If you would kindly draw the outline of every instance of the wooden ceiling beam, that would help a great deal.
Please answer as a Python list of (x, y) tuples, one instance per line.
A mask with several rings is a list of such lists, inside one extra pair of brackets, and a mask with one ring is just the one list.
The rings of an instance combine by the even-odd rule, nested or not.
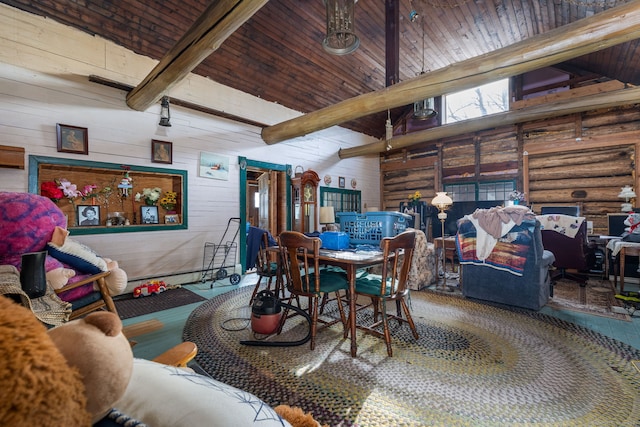
[(145, 79), (128, 94), (126, 100), (128, 106), (134, 110), (143, 111), (156, 102), (170, 89), (182, 80), (243, 24), (253, 16), (269, 0), (219, 0), (212, 3), (191, 27), (159, 62)]
[(395, 136), (389, 141), (382, 141), (357, 147), (339, 150), (339, 157), (342, 159), (383, 152), (387, 150), (387, 143), (391, 144), (391, 149), (395, 150), (422, 143), (463, 134), (472, 133), (491, 128), (567, 115), (581, 112), (634, 104), (640, 99), (640, 88), (615, 90), (614, 91), (561, 100), (548, 104), (543, 104), (488, 116), (482, 118), (466, 120), (400, 136)]
[(622, 5), (508, 46), (422, 75), (413, 79), (398, 83), (380, 90), (360, 95), (296, 118), (267, 127), (262, 130), (262, 138), (268, 144), (273, 144), (301, 136), (385, 110), (409, 104), (418, 100), (478, 86), (489, 82), (560, 63), (573, 58), (640, 38), (640, 0), (635, 0)]

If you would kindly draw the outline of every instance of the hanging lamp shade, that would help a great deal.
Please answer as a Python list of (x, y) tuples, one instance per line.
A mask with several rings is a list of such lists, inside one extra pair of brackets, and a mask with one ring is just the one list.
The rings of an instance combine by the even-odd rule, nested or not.
[(414, 102), (414, 106), (413, 117), (418, 120), (426, 120), (436, 116), (437, 112), (435, 111), (434, 106), (435, 101), (434, 98), (428, 98)]
[[(414, 102), (413, 111), (413, 118), (419, 120), (427, 120), (436, 116), (437, 112), (435, 110), (435, 100), (433, 97)], [(415, 22), (416, 19), (420, 18), (422, 30), (422, 70), (420, 74), (421, 75), (425, 74), (425, 64), (426, 60), (425, 55), (425, 37), (426, 39), (424, 24), (424, 15), (420, 15), (416, 12), (415, 16), (410, 16), (411, 22)]]
[(343, 55), (348, 54), (354, 51), (358, 48), (360, 41), (354, 30), (354, 13), (356, 0), (324, 0), (326, 8), (326, 36), (322, 43), (324, 48), (328, 53), (336, 55)]

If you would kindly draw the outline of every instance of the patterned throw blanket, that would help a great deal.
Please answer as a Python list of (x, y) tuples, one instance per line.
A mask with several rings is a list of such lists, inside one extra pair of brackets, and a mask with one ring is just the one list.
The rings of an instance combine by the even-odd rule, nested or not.
[(71, 312), (72, 304), (61, 300), (55, 293), (49, 282), (47, 282), (47, 289), (46, 293), (43, 297), (31, 299), (28, 296), (22, 289), (18, 271), (13, 265), (0, 265), (0, 295), (16, 295), (20, 298), (22, 305), (30, 309), (39, 320), (49, 325), (56, 326), (66, 322)]
[(507, 271), (518, 276), (523, 276), (528, 251), (533, 243), (533, 239), (535, 227), (535, 220), (525, 220), (519, 225), (514, 226), (511, 231), (499, 239), (490, 254), (484, 261), (479, 259), (476, 255), (476, 229), (472, 222), (463, 218), (458, 223), (458, 232), (456, 236), (456, 243), (460, 264), (466, 264), (485, 265), (500, 270)]

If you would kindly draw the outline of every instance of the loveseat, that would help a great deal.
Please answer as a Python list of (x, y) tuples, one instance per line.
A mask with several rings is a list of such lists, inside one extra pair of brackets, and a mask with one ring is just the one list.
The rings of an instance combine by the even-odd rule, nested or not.
[[(515, 207), (480, 209), (470, 215), (466, 215), (458, 221), (458, 231), (456, 235), (456, 244), (458, 256), (461, 266), (461, 282), (462, 292), (465, 297), (535, 310), (542, 308), (548, 301), (551, 289), (549, 270), (555, 259), (554, 254), (543, 249), (540, 224), (527, 207)], [(492, 229), (490, 233), (483, 227), (483, 218), (486, 226)]]

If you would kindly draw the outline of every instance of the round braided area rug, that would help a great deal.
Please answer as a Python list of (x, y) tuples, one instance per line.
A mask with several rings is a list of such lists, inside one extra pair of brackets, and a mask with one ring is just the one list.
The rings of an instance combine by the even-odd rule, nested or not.
[[(315, 350), (311, 351), (308, 343), (291, 347), (258, 347), (241, 345), (239, 341), (255, 339), (248, 323), (251, 311), (248, 303), (252, 287), (246, 287), (213, 298), (194, 310), (185, 324), (183, 339), (195, 342), (199, 350), (196, 361), (214, 378), (254, 394), (273, 406), (288, 404), (312, 413), (319, 422), (333, 426), (544, 426), (640, 426), (640, 374), (630, 362), (640, 358), (640, 350), (587, 329), (540, 313), (505, 309), (456, 297), (429, 292), (412, 292), (410, 304), (420, 338), (414, 341), (407, 324), (392, 323), (393, 357), (387, 357), (385, 340), (357, 331), (358, 352), (356, 358), (350, 357), (350, 339), (343, 339), (342, 325), (319, 326)], [(300, 315), (287, 320), (283, 333), (270, 340), (295, 341), (305, 336), (308, 326)], [(358, 314), (358, 322), (367, 322), (367, 310)], [(326, 315), (337, 311), (335, 305)]]

